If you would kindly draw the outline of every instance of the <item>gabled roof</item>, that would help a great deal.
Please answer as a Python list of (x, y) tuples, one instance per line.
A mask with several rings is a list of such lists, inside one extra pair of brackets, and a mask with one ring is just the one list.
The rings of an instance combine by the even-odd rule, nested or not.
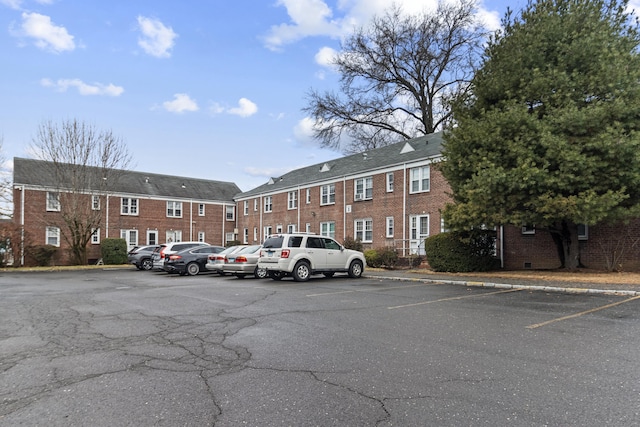
[(261, 194), (282, 191), (289, 188), (294, 188), (324, 181), (360, 174), (385, 168), (428, 159), (441, 157), (442, 145), (442, 131), (425, 136), (403, 141), (383, 147), (343, 157), (330, 161), (294, 170), (276, 178), (271, 178), (267, 183), (246, 192), (237, 195), (236, 200), (255, 196)]
[[(124, 170), (118, 170), (116, 174), (118, 178), (116, 183), (109, 187), (109, 192), (113, 193), (157, 197), (163, 198), (192, 199), (203, 201), (220, 202), (233, 202), (233, 196), (239, 193), (240, 189), (235, 183), (149, 173)], [(14, 158), (14, 185), (25, 185), (37, 187), (53, 187), (55, 181), (50, 162), (39, 160), (20, 158)], [(97, 187), (92, 189), (98, 191)]]

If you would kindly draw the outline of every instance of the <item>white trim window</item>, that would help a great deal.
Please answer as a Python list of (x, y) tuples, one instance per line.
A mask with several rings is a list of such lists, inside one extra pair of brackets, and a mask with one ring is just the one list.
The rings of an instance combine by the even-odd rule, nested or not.
[(311, 190), (312, 189), (308, 188), (306, 190), (306, 204), (310, 204), (311, 202)]
[(100, 197), (97, 195), (92, 195), (92, 197), (91, 206), (92, 210), (96, 211), (100, 210)]
[(266, 226), (263, 228), (264, 236), (265, 241), (266, 239), (267, 238), (273, 234), (273, 227), (271, 226)]
[(156, 230), (147, 230), (146, 237), (147, 246), (148, 245), (157, 245), (158, 243), (158, 231)]
[(90, 239), (91, 244), (99, 244), (100, 242), (100, 228), (92, 228), (91, 241)]
[(254, 241), (258, 241), (258, 228), (256, 227), (254, 227), (253, 238)]
[(386, 175), (386, 191), (389, 192), (393, 192), (394, 190), (394, 172), (388, 172)]
[(320, 235), (328, 237), (335, 238), (335, 224), (334, 220), (329, 222), (321, 222), (320, 225)]
[(127, 243), (128, 249), (129, 250), (138, 245), (138, 230), (136, 229), (121, 229), (120, 232), (120, 238), (124, 239)]
[(225, 244), (227, 244), (230, 242), (235, 240), (235, 234), (232, 232), (227, 232), (229, 233), (225, 233)]
[(243, 242), (244, 244), (248, 244), (249, 238), (249, 230), (248, 228), (244, 228), (243, 235)]
[(296, 231), (296, 225), (294, 224), (288, 224), (287, 227), (287, 233), (295, 233)]
[(227, 205), (226, 208), (226, 220), (229, 221), (234, 221), (235, 219), (235, 205)]
[(281, 234), (283, 231), (283, 225), (281, 224), (277, 224), (276, 227), (276, 232), (277, 234)]
[(588, 236), (589, 234), (588, 229), (588, 225), (584, 224), (578, 224), (577, 226), (577, 230), (578, 240), (588, 240)]
[(410, 182), (411, 184), (410, 189), (410, 193), (426, 192), (430, 191), (430, 166), (423, 166), (410, 169)]
[(390, 216), (391, 217), (386, 217), (386, 238), (390, 238), (394, 237), (394, 217)]
[(306, 233), (311, 233), (311, 223), (306, 223), (305, 225), (305, 229)]
[(272, 212), (273, 207), (272, 196), (265, 196), (264, 199), (264, 212)]
[(182, 202), (174, 201), (168, 201), (166, 202), (167, 208), (166, 216), (172, 218), (182, 218)]
[(373, 177), (368, 177), (364, 178), (354, 179), (354, 201), (363, 200), (368, 200), (372, 199), (373, 195)]
[(258, 211), (258, 199), (256, 199), (258, 198), (254, 199), (254, 209), (252, 210), (257, 211)]
[(243, 206), (243, 212), (244, 216), (248, 216), (249, 212), (249, 201), (247, 200), (245, 200)]
[(288, 192), (288, 210), (292, 210), (297, 208), (297, 191), (292, 191)]
[(133, 216), (138, 215), (138, 198), (127, 198), (123, 197), (121, 200), (121, 215), (131, 215)]
[(60, 198), (60, 194), (57, 192), (47, 192), (46, 195), (46, 210), (49, 211), (60, 211), (61, 209)]
[(205, 242), (205, 232), (203, 231), (199, 231), (197, 235), (197, 241), (200, 242)]
[(199, 203), (198, 206), (198, 216), (205, 216), (205, 204), (203, 203)]
[(167, 230), (165, 234), (166, 238), (165, 241), (168, 242), (181, 242), (182, 240), (182, 231), (180, 230)]
[(46, 227), (46, 235), (45, 239), (47, 245), (51, 245), (57, 247), (61, 246), (60, 245), (60, 229), (59, 227), (55, 227), (49, 226), (50, 227)]
[(335, 204), (335, 184), (328, 184), (321, 187), (321, 195), (320, 204), (323, 205)]
[(354, 236), (355, 240), (359, 240), (363, 242), (368, 242), (368, 243), (372, 242), (373, 232), (372, 219), (360, 219), (354, 221), (354, 232), (355, 230)]

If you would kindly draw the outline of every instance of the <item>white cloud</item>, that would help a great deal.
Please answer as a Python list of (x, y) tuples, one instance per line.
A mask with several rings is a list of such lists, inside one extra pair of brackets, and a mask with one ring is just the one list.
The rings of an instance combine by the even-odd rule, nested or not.
[(24, 12), (22, 15), (22, 21), (21, 30), (15, 35), (34, 39), (34, 44), (41, 49), (50, 51), (55, 53), (59, 53), (65, 51), (71, 51), (75, 49), (74, 37), (68, 33), (65, 27), (53, 24), (50, 17), (42, 14)]
[(329, 67), (329, 68), (333, 66), (333, 62), (338, 53), (335, 49), (328, 47), (323, 47), (315, 54), (315, 59), (316, 63), (324, 67)]
[(112, 84), (105, 85), (100, 83), (88, 84), (78, 79), (60, 79), (55, 82), (46, 78), (41, 80), (41, 85), (45, 87), (51, 87), (61, 92), (65, 92), (68, 88), (77, 88), (79, 95), (103, 95), (115, 97), (119, 96), (124, 92), (124, 88), (120, 86), (116, 86)]
[(12, 9), (19, 10), (21, 7), (22, 0), (0, 0), (0, 4), (4, 5)]
[(174, 100), (170, 101), (167, 101), (162, 104), (166, 111), (180, 114), (186, 112), (194, 112), (200, 110), (195, 100), (191, 99), (187, 94), (182, 93), (174, 94)]
[(237, 115), (241, 117), (249, 117), (257, 113), (258, 109), (257, 105), (251, 101), (245, 98), (241, 98), (238, 103), (238, 107), (230, 108), (227, 113), (234, 115)]
[[(365, 25), (375, 16), (382, 16), (392, 4), (387, 0), (349, 0), (339, 1), (334, 11), (322, 0), (278, 0), (276, 6), (285, 7), (291, 22), (272, 26), (264, 39), (266, 47), (273, 50), (281, 49), (285, 45), (295, 42), (306, 37), (315, 36), (323, 36), (335, 38), (340, 38), (352, 33), (354, 29)], [(394, 3), (400, 7), (405, 13), (412, 14), (433, 11), (437, 8), (438, 0), (395, 0)], [(499, 27), (498, 12), (488, 10), (481, 4), (477, 14), (491, 31)], [(639, 0), (633, 0), (638, 4)], [(454, 2), (457, 0), (448, 0)]]
[(209, 110), (212, 115), (220, 114), (225, 113), (242, 117), (249, 117), (257, 113), (258, 109), (257, 105), (253, 102), (246, 98), (241, 98), (238, 102), (238, 106), (236, 107), (226, 108), (218, 103), (213, 103)]
[(296, 143), (303, 146), (312, 146), (317, 145), (317, 142), (314, 140), (313, 135), (315, 120), (309, 117), (305, 117), (298, 122), (294, 128), (293, 131)]
[(165, 26), (160, 20), (139, 16), (137, 19), (142, 36), (138, 39), (138, 44), (147, 54), (161, 58), (166, 58), (171, 56), (170, 51), (173, 47), (178, 34), (174, 32), (172, 28)]

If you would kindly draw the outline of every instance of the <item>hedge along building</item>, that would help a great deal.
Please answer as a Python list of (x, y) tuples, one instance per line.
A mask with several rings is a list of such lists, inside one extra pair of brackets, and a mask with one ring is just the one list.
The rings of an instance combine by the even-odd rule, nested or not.
[(310, 232), (333, 237), (340, 241), (350, 238), (362, 241), (364, 248), (395, 247), (401, 256), (424, 253), (424, 238), (442, 230), (441, 209), (452, 200), (447, 194), (449, 187), (436, 166), (441, 159), (442, 133), (436, 133), (292, 171), (279, 177), (272, 178), (265, 184), (237, 196), (239, 240), (244, 243), (260, 243), (270, 234), (295, 231)]
[[(52, 162), (20, 158), (14, 158), (14, 178), (13, 182), (14, 220), (22, 229), (21, 253), (14, 257), (19, 265), (31, 264), (28, 248), (48, 244), (59, 248), (53, 260), (55, 264), (69, 264), (70, 260), (68, 236), (70, 232), (63, 215), (69, 215), (69, 211), (93, 229), (87, 248), (87, 262), (92, 263), (100, 259), (100, 241), (105, 238), (125, 238), (129, 248), (137, 245), (156, 244), (172, 241), (194, 240), (220, 245), (235, 239), (235, 203), (232, 197), (241, 191), (235, 183), (121, 170), (103, 170), (91, 167), (81, 168), (82, 183), (74, 183), (67, 173), (62, 178)], [(67, 171), (75, 169), (72, 165), (62, 165)]]

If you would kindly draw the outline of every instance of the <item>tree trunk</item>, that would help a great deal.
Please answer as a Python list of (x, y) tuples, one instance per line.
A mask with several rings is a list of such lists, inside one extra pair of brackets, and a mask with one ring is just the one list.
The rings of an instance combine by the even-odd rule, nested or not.
[(582, 267), (580, 259), (580, 253), (577, 229), (577, 225), (568, 223), (567, 221), (563, 221), (557, 224), (549, 230), (557, 249), (559, 259), (561, 264), (561, 268), (572, 270)]

